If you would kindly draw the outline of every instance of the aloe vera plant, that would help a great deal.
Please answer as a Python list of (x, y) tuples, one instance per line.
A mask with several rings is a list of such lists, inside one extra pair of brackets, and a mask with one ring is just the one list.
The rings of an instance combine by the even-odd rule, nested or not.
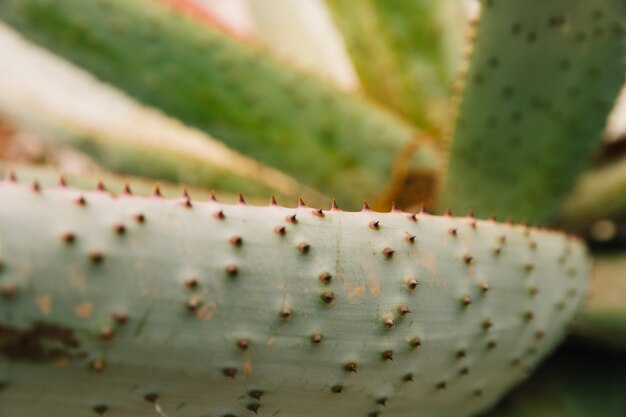
[[(180, 199), (163, 199), (158, 187), (151, 197), (134, 197), (127, 188), (114, 195), (104, 188), (94, 191), (20, 182), (11, 175), (0, 184), (0, 410), (8, 415), (84, 415), (133, 416), (154, 413), (163, 416), (317, 415), (340, 416), (469, 416), (487, 410), (513, 386), (528, 376), (562, 339), (584, 301), (591, 262), (584, 241), (559, 231), (485, 218), (492, 212), (537, 223), (557, 218), (559, 203), (585, 165), (623, 79), (624, 63), (614, 56), (624, 51), (623, 0), (529, 2), (535, 7), (502, 0), (485, 0), (464, 87), (457, 105), (457, 124), (451, 137), (448, 170), (438, 160), (427, 146), (416, 156), (418, 128), (356, 97), (347, 97), (206, 26), (176, 13), (159, 1), (6, 0), (0, 3), (0, 19), (41, 44), (138, 98), (214, 135), (224, 143), (327, 193), (339, 194), (353, 207), (358, 193), (388, 201), (401, 195), (403, 206), (415, 203), (415, 172), (421, 165), (440, 172), (436, 182), (443, 185), (441, 201), (462, 217), (396, 209), (381, 214), (365, 204), (361, 212), (343, 212), (334, 201), (330, 209), (279, 206), (273, 197), (267, 207), (219, 203), (213, 195), (202, 201), (192, 200), (186, 190)], [(179, 60), (164, 62), (161, 46)], [(139, 56), (156, 65), (147, 74)], [(538, 65), (534, 70), (522, 71), (527, 62)], [(175, 77), (183, 65), (188, 77)], [(283, 152), (286, 143), (293, 158)]]

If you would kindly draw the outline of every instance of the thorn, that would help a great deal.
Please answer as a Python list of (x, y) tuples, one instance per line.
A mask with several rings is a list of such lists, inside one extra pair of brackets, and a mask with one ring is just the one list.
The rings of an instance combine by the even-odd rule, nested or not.
[(482, 292), (485, 293), (490, 289), (490, 288), (487, 282), (485, 281), (483, 281), (480, 286)]
[(474, 220), (470, 222), (470, 226), (472, 229), (476, 229), (477, 227), (477, 222)]
[(340, 211), (341, 210), (338, 205), (335, 199), (333, 199), (332, 202), (331, 206), (331, 210), (338, 211)]
[(260, 409), (260, 404), (255, 403), (251, 403), (246, 406), (247, 409), (255, 413), (256, 415), (258, 412), (259, 407)]
[(310, 249), (310, 244), (309, 244), (305, 242), (302, 242), (298, 244), (297, 247), (300, 252), (304, 254), (308, 253)]
[(343, 390), (343, 386), (339, 384), (338, 384), (331, 386), (331, 391), (334, 393), (341, 393)]
[(238, 195), (238, 199), (237, 204), (243, 205), (247, 205), (246, 204), (244, 197), (242, 193), (239, 193)]
[(409, 308), (406, 305), (402, 304), (397, 307), (397, 311), (400, 316), (404, 316), (410, 312)]
[(126, 231), (126, 229), (124, 225), (122, 224), (117, 224), (113, 225), (113, 230), (116, 234), (121, 235), (123, 235)]
[(34, 180), (36, 181), (33, 181), (31, 188), (33, 192), (38, 193), (41, 191), (41, 187), (38, 181)]
[(62, 173), (59, 177), (58, 186), (63, 188), (67, 187), (66, 179), (65, 178), (63, 174)]
[(320, 344), (322, 341), (323, 336), (321, 334), (317, 333), (311, 336), (311, 342), (314, 344)]
[(487, 318), (483, 321), (482, 326), (484, 330), (489, 330), (492, 326), (493, 328), (493, 323), (491, 319)]
[(184, 284), (188, 289), (192, 289), (192, 290), (197, 288), (199, 283), (197, 279), (198, 278), (193, 277), (186, 280), (185, 280)]
[(160, 185), (157, 183), (154, 188), (154, 190), (152, 196), (157, 198), (161, 198), (162, 196), (160, 188)]
[(96, 190), (100, 192), (106, 192), (107, 190), (104, 184), (102, 179), (100, 178), (99, 178), (97, 183)]
[(322, 293), (321, 297), (320, 297), (322, 301), (326, 304), (328, 304), (332, 303), (335, 299), (335, 297), (334, 293), (330, 291), (325, 291), (327, 292)]
[(450, 207), (447, 207), (444, 214), (445, 216), (450, 217), (452, 216), (452, 211)]
[(413, 375), (412, 373), (408, 373), (403, 377), (403, 381), (406, 382), (412, 382), (413, 380)]
[(463, 349), (459, 349), (461, 350), (457, 351), (456, 357), (460, 359), (463, 358), (465, 358), (467, 354), (465, 350)]
[(451, 236), (456, 237), (457, 235), (457, 229), (455, 228), (451, 228), (447, 230), (449, 231), (448, 232)]
[(370, 221), (369, 224), (369, 228), (374, 230), (378, 230), (379, 228), (379, 221)]
[(297, 219), (296, 214), (291, 214), (286, 217), (286, 221), (289, 223), (295, 224), (297, 223)]
[(158, 399), (159, 395), (156, 393), (148, 393), (144, 395), (144, 400), (150, 403), (156, 403), (156, 402)]
[(536, 286), (530, 286), (528, 290), (530, 295), (533, 296), (537, 294), (538, 294), (539, 290)]
[(327, 285), (328, 283), (329, 285), (332, 279), (332, 275), (328, 272), (322, 272), (319, 276), (319, 278), (320, 282)]
[(471, 304), (471, 300), (469, 296), (467, 295), (466, 295), (461, 298), (461, 305), (464, 307), (466, 307), (470, 305)]
[(493, 213), (489, 216), (488, 220), (494, 222), (498, 221), (497, 220), (497, 217), (495, 213)]
[(75, 241), (76, 237), (74, 233), (70, 232), (65, 232), (61, 235), (61, 239), (64, 243), (69, 244), (73, 243)]
[(242, 245), (243, 241), (243, 239), (239, 236), (233, 235), (229, 240), (229, 242), (232, 246), (239, 247)]
[(251, 390), (253, 391), (249, 391), (248, 395), (252, 398), (253, 398), (260, 401), (261, 397), (263, 396), (264, 392), (260, 390)]
[(419, 282), (413, 277), (410, 277), (407, 281), (407, 285), (410, 290), (414, 290), (419, 286)]
[(183, 200), (182, 205), (186, 208), (192, 208), (193, 206), (193, 205), (190, 198), (188, 197), (184, 197)]
[(467, 216), (468, 217), (472, 219), (476, 218), (475, 217), (475, 214), (473, 210), (473, 209), (469, 208), (471, 209), (468, 209)]
[(224, 368), (222, 371), (223, 375), (230, 378), (235, 378), (237, 373), (237, 369), (235, 368)]
[(122, 312), (113, 312), (111, 316), (114, 321), (119, 325), (124, 325), (128, 320), (128, 316), (126, 313)]
[(122, 194), (129, 196), (132, 195), (132, 191), (128, 182), (125, 182), (124, 187)]
[(344, 365), (344, 370), (348, 372), (357, 373), (357, 367), (355, 362), (348, 362), (348, 363)]
[(239, 272), (239, 270), (237, 266), (233, 264), (232, 264), (225, 266), (225, 271), (227, 275), (231, 277), (235, 277)]
[(407, 217), (410, 221), (417, 222), (417, 213), (414, 213), (407, 216)]
[(422, 345), (421, 338), (418, 336), (414, 336), (409, 342), (409, 343), (412, 348), (416, 348)]
[(524, 265), (524, 269), (528, 272), (531, 272), (534, 268), (534, 264), (530, 262), (526, 262)]
[(534, 317), (534, 313), (531, 311), (526, 311), (524, 314), (524, 320), (527, 322), (532, 321)]
[(291, 318), (293, 313), (291, 309), (287, 306), (285, 306), (279, 311), (279, 315), (282, 319), (286, 320)]
[(377, 405), (386, 406), (387, 398), (383, 397), (381, 398), (380, 398), (375, 401)]
[(387, 317), (383, 319), (383, 324), (385, 328), (390, 329), (394, 327), (395, 323), (394, 319), (391, 317)]
[(467, 367), (463, 367), (459, 372), (459, 374), (465, 376), (463, 375), (468, 375), (469, 373), (469, 368)]
[(302, 198), (300, 196), (298, 199), (298, 206), (299, 208), (306, 207), (306, 205)]
[(420, 207), (419, 214), (423, 215), (427, 215), (428, 213), (428, 212), (425, 205), (423, 203)]
[(7, 177), (7, 179), (9, 182), (13, 182), (13, 183), (17, 182), (17, 177), (14, 171), (13, 170), (9, 170)]
[(405, 236), (405, 239), (408, 243), (413, 244), (415, 240), (416, 236), (407, 233)]
[(188, 191), (188, 187), (186, 186), (184, 186), (182, 193), (182, 198), (190, 200), (191, 198)]
[(250, 342), (248, 339), (242, 338), (243, 339), (239, 339), (236, 344), (239, 349), (243, 351), (246, 351), (250, 346)]
[(386, 360), (393, 361), (393, 350), (387, 350), (383, 352), (382, 355), (381, 354), (383, 360)]
[(370, 208), (366, 200), (364, 200), (363, 207), (362, 206), (362, 211), (370, 211)]
[(391, 203), (390, 213), (391, 212), (396, 212), (401, 211), (397, 208), (396, 203), (394, 199)]
[(209, 202), (213, 202), (214, 203), (218, 202), (217, 198), (213, 189), (212, 191), (211, 189), (209, 197)]
[(280, 236), (284, 236), (286, 234), (286, 230), (285, 226), (279, 225), (274, 228), (274, 233), (275, 233)]
[(278, 204), (276, 200), (274, 195), (272, 195), (271, 197), (270, 204), (268, 205), (275, 207), (279, 206), (278, 205)]
[(440, 381), (436, 386), (436, 387), (438, 390), (442, 390), (447, 388), (447, 383), (444, 381)]
[(186, 302), (186, 306), (189, 311), (196, 311), (200, 306), (202, 304), (201, 301), (194, 297), (192, 297)]
[(86, 201), (85, 199), (81, 194), (75, 201), (76, 204), (80, 206), (84, 206), (86, 205)]
[(108, 341), (112, 339), (114, 335), (114, 332), (112, 328), (110, 327), (106, 327), (102, 329), (100, 333), (100, 339), (104, 341)]
[(139, 213), (134, 216), (135, 221), (140, 224), (145, 223), (145, 215), (141, 213)]
[(321, 208), (319, 209), (314, 209), (311, 211), (314, 216), (321, 217), (325, 217), (325, 216), (322, 209)]
[(213, 213), (213, 217), (219, 220), (221, 220), (225, 219), (225, 215), (223, 211), (221, 209)]
[(495, 256), (500, 255), (502, 250), (501, 247), (497, 246), (495, 246), (495, 248), (494, 246), (492, 250)]
[(470, 255), (469, 254), (465, 254), (463, 257), (463, 261), (468, 265), (470, 265), (473, 261), (474, 258)]
[(497, 345), (496, 341), (492, 340), (488, 342), (487, 347), (490, 350), (496, 349)]
[(391, 259), (392, 258), (395, 251), (388, 247), (385, 247), (382, 251), (383, 256), (387, 259)]
[(102, 263), (104, 259), (104, 255), (101, 252), (97, 251), (93, 251), (89, 253), (88, 257), (92, 264), (100, 264)]

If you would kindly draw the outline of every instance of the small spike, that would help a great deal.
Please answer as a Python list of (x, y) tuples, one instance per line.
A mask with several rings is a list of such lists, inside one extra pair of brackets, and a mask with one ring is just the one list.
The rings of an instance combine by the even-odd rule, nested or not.
[(484, 293), (488, 292), (489, 288), (490, 290), (489, 284), (485, 281), (483, 281), (480, 285), (481, 291)]
[(152, 196), (157, 198), (161, 198), (162, 196), (160, 188), (160, 184), (156, 183), (154, 189)]
[(413, 244), (415, 242), (416, 236), (408, 233), (406, 233), (405, 238), (405, 239), (408, 243)]
[(395, 201), (394, 199), (391, 203), (391, 205), (390, 212), (395, 213), (393, 212), (398, 212), (400, 211), (397, 206)]
[(456, 237), (458, 232), (456, 228), (452, 228), (448, 229), (449, 236), (450, 234), (452, 237)]
[(14, 171), (13, 170), (9, 170), (7, 177), (7, 179), (9, 182), (13, 182), (13, 183), (17, 182), (17, 177)]
[(235, 368), (225, 368), (222, 370), (222, 374), (227, 377), (235, 379), (237, 373), (237, 369)]
[(100, 404), (93, 406), (92, 409), (95, 413), (101, 416), (104, 416), (109, 409), (109, 408), (107, 405), (103, 404)]
[(102, 178), (98, 179), (97, 185), (96, 187), (97, 191), (102, 192), (106, 192), (107, 190), (102, 179), (100, 179)]
[(319, 276), (319, 278), (320, 282), (326, 285), (330, 284), (332, 280), (332, 275), (328, 272), (322, 272)]
[(231, 277), (235, 277), (239, 273), (239, 269), (236, 265), (232, 264), (225, 266), (225, 271), (227, 275)]
[(237, 204), (243, 205), (247, 205), (246, 204), (244, 197), (242, 193), (239, 193), (238, 196)]
[(472, 261), (474, 260), (473, 256), (469, 255), (470, 254), (465, 254), (463, 257), (463, 261), (468, 265), (469, 265), (474, 262)]
[(297, 222), (297, 216), (295, 213), (287, 216), (286, 217), (286, 221), (289, 223), (296, 224)]
[(468, 295), (464, 295), (461, 299), (461, 305), (464, 307), (466, 307), (470, 305), (471, 304), (471, 300), (469, 296)]
[(313, 344), (320, 344), (322, 341), (323, 337), (321, 334), (317, 333), (315, 334), (313, 334), (310, 339)]
[(110, 327), (104, 327), (100, 332), (100, 339), (104, 341), (108, 341), (112, 339), (114, 335), (114, 330)]
[(370, 211), (370, 208), (366, 200), (364, 200), (363, 207), (362, 206), (362, 211)]
[(250, 341), (248, 339), (244, 338), (240, 339), (239, 339), (236, 344), (238, 349), (242, 350), (240, 351), (245, 351), (249, 349), (250, 345)]
[(260, 390), (251, 390), (253, 391), (249, 391), (248, 395), (252, 398), (253, 398), (260, 401), (261, 397), (263, 396), (264, 392)]
[(404, 375), (403, 380), (405, 382), (412, 382), (414, 377), (415, 376), (411, 373), (407, 373), (409, 374)]
[(246, 408), (254, 413), (254, 414), (258, 414), (258, 409), (260, 408), (260, 404), (256, 403), (251, 403), (246, 406)]
[(422, 345), (421, 338), (418, 336), (414, 336), (409, 342), (409, 343), (412, 348), (416, 348)]
[(129, 196), (132, 195), (132, 191), (128, 182), (125, 182), (124, 187), (122, 194)]
[(469, 208), (467, 213), (467, 217), (473, 219), (475, 218), (475, 214), (473, 210), (473, 209)]
[(279, 312), (279, 317), (285, 320), (289, 319), (291, 318), (293, 313), (290, 307), (286, 306), (284, 306)]
[(75, 203), (80, 206), (85, 206), (87, 204), (85, 199), (84, 196), (80, 195), (80, 196), (76, 198)]
[(113, 230), (117, 235), (121, 235), (125, 234), (126, 230), (125, 226), (122, 224), (117, 223), (119, 224), (113, 224)]
[(184, 281), (184, 284), (187, 288), (192, 290), (197, 288), (199, 284), (198, 279), (194, 277), (190, 278), (189, 278)]
[(489, 330), (492, 326), (493, 328), (493, 323), (491, 319), (490, 318), (486, 318), (482, 323), (482, 326), (484, 330)]
[(461, 349), (457, 351), (456, 356), (459, 359), (465, 358), (467, 355), (467, 353), (465, 349)]
[(143, 213), (139, 213), (135, 215), (134, 214), (134, 218), (136, 222), (141, 224), (145, 223), (145, 216)]
[(298, 244), (297, 247), (300, 252), (304, 254), (308, 253), (310, 249), (310, 244), (309, 244), (305, 242), (302, 242)]
[(74, 233), (67, 231), (69, 232), (65, 232), (61, 235), (61, 239), (64, 243), (69, 244), (73, 243), (75, 241), (76, 237)]
[(344, 370), (347, 372), (357, 373), (357, 366), (355, 362), (348, 362), (348, 363), (344, 365)]
[(407, 217), (410, 221), (417, 222), (417, 213), (414, 213), (407, 216)]
[(150, 403), (151, 403), (155, 404), (159, 397), (159, 394), (154, 392), (152, 392), (144, 395), (144, 400)]
[(341, 210), (338, 205), (336, 200), (334, 199), (333, 198), (331, 206), (331, 210), (335, 211), (339, 211)]
[(225, 215), (223, 211), (221, 209), (213, 213), (213, 217), (219, 220), (221, 220), (225, 219)]
[(382, 353), (381, 355), (383, 360), (386, 360), (393, 361), (393, 350), (387, 350), (383, 352)]
[(439, 390), (443, 390), (447, 388), (447, 383), (444, 381), (440, 381), (436, 386), (437, 389)]
[(444, 214), (445, 216), (450, 217), (452, 216), (452, 211), (450, 207), (447, 207)]
[(200, 300), (195, 297), (191, 297), (186, 303), (186, 308), (190, 311), (196, 311), (201, 305), (202, 304)]
[(119, 325), (124, 325), (128, 320), (128, 316), (126, 313), (122, 312), (115, 312), (111, 314), (111, 318)]
[(234, 235), (229, 239), (229, 243), (233, 246), (237, 247), (241, 247), (243, 243), (243, 239), (240, 236)]
[(319, 209), (315, 209), (311, 210), (312, 214), (317, 217), (325, 217), (325, 216), (322, 209), (321, 208)]
[(402, 304), (397, 307), (397, 311), (400, 316), (404, 316), (410, 312), (409, 308), (406, 305)]
[(378, 221), (370, 221), (369, 224), (369, 228), (374, 230), (378, 230), (380, 222)]
[(342, 385), (338, 384), (331, 386), (331, 391), (334, 393), (341, 393), (343, 391), (344, 387)]
[(186, 186), (184, 186), (182, 193), (182, 198), (190, 200), (191, 198), (188, 191), (188, 187)]
[(385, 328), (390, 329), (394, 327), (395, 326), (395, 322), (393, 318), (394, 317), (387, 317), (383, 319), (383, 325)]
[(386, 397), (382, 397), (375, 400), (376, 404), (383, 406), (386, 406), (387, 399)]
[(61, 187), (65, 188), (67, 187), (67, 183), (64, 175), (62, 173), (59, 177), (58, 186)]
[(210, 193), (209, 198), (209, 202), (217, 203), (218, 201), (216, 196), (214, 190), (211, 190)]
[(104, 255), (101, 252), (97, 251), (93, 251), (89, 253), (88, 257), (92, 264), (100, 264), (102, 263), (104, 259)]
[(385, 247), (382, 251), (383, 256), (387, 259), (390, 259), (394, 256), (392, 255), (396, 252), (394, 250), (388, 247)]
[(419, 281), (418, 281), (413, 277), (411, 277), (407, 279), (407, 286), (409, 289), (410, 290), (415, 290), (419, 285)]
[(327, 291), (323, 293), (322, 293), (320, 297), (322, 301), (326, 304), (330, 304), (331, 303), (335, 300), (335, 296), (333, 292), (331, 291)]
[(284, 236), (286, 234), (286, 230), (285, 226), (279, 225), (274, 228), (274, 233), (280, 236)]
[(419, 214), (423, 215), (427, 215), (428, 213), (426, 206), (423, 203), (420, 207)]
[(31, 186), (32, 191), (36, 193), (39, 193), (41, 191), (41, 187), (38, 181), (34, 180)]
[(299, 208), (306, 207), (306, 205), (302, 198), (300, 196), (298, 199), (298, 206)]
[(270, 203), (269, 205), (274, 207), (278, 207), (279, 206), (276, 200), (274, 195), (272, 195), (271, 198)]

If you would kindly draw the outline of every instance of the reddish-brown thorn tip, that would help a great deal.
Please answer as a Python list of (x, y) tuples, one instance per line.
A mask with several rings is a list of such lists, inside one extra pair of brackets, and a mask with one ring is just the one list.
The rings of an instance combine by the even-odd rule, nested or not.
[(219, 220), (221, 220), (225, 219), (225, 215), (222, 209), (219, 210), (213, 213), (213, 217)]
[(380, 222), (378, 221), (370, 221), (369, 224), (369, 228), (374, 230), (378, 230)]
[(139, 214), (134, 215), (134, 218), (136, 222), (141, 224), (144, 223), (145, 223), (145, 215), (141, 213), (137, 213)]
[(489, 330), (492, 326), (493, 328), (493, 323), (491, 319), (490, 318), (486, 318), (482, 323), (482, 326), (484, 330)]
[(407, 279), (407, 286), (410, 290), (414, 290), (419, 286), (419, 282), (413, 277), (411, 277)]
[(410, 312), (409, 308), (404, 304), (400, 304), (397, 308), (397, 311), (400, 316), (404, 316)]
[(124, 187), (122, 194), (127, 195), (132, 195), (132, 191), (128, 182), (125, 182)]
[(391, 205), (390, 212), (396, 212), (400, 211), (397, 206), (395, 200), (391, 202)]
[(484, 293), (486, 293), (489, 289), (490, 288), (487, 282), (485, 281), (483, 281), (480, 285), (481, 291)]
[(279, 312), (279, 317), (285, 320), (289, 319), (291, 318), (293, 313), (290, 307), (286, 306), (283, 306)]
[(242, 193), (239, 193), (238, 196), (237, 204), (244, 205), (246, 204), (244, 197)]
[(144, 395), (144, 400), (150, 403), (156, 403), (159, 397), (159, 394), (154, 392), (152, 392)]
[(409, 342), (409, 343), (412, 348), (416, 348), (422, 345), (421, 338), (418, 336), (414, 336)]
[(331, 210), (336, 211), (337, 211), (341, 210), (338, 205), (336, 200), (334, 199), (333, 198), (331, 205)]
[(229, 239), (229, 242), (232, 246), (239, 247), (243, 244), (243, 240), (240, 236), (234, 235)]
[(475, 218), (475, 214), (473, 210), (473, 209), (469, 208), (467, 213), (467, 217), (473, 219)]
[(417, 213), (414, 213), (407, 216), (407, 218), (411, 221), (416, 222), (417, 220)]
[(75, 241), (76, 237), (74, 233), (67, 231), (69, 232), (65, 232), (61, 235), (61, 239), (64, 243), (69, 244), (73, 243)]
[(423, 203), (420, 207), (419, 214), (423, 215), (427, 215), (428, 213), (426, 206)]
[(406, 242), (413, 244), (415, 242), (416, 236), (408, 233), (406, 233), (405, 238)]
[(383, 256), (387, 259), (390, 259), (394, 256), (392, 255), (396, 252), (394, 250), (388, 247), (385, 247), (382, 251)]
[(452, 216), (452, 211), (450, 207), (447, 207), (445, 211), (444, 215), (450, 217)]
[(101, 252), (97, 251), (93, 251), (89, 253), (88, 256), (89, 259), (92, 264), (100, 264), (102, 263), (104, 259), (104, 255)]
[(382, 397), (375, 400), (376, 404), (383, 406), (386, 406), (387, 399), (386, 397)]
[(298, 199), (298, 206), (299, 208), (304, 207), (306, 207), (306, 205), (302, 198), (300, 196)]
[(497, 220), (497, 217), (495, 213), (493, 213), (489, 216), (488, 220), (494, 222), (498, 221)]
[(10, 182), (17, 182), (17, 177), (14, 171), (12, 170), (10, 170), (7, 175), (7, 180)]
[(331, 391), (334, 393), (341, 393), (343, 390), (343, 386), (339, 384), (338, 384), (331, 386)]
[(111, 318), (119, 325), (124, 325), (128, 320), (128, 316), (126, 313), (122, 312), (114, 312), (111, 314)]
[(199, 299), (195, 297), (191, 297), (186, 303), (186, 308), (190, 311), (195, 311), (200, 307), (202, 303)]
[(393, 361), (393, 350), (385, 350), (387, 351), (383, 351), (381, 355), (383, 360), (386, 360)]
[(184, 281), (184, 285), (189, 289), (193, 289), (192, 290), (197, 288), (199, 284), (198, 279), (194, 277), (190, 277), (192, 278), (189, 278)]
[(305, 242), (302, 242), (298, 244), (297, 247), (300, 252), (304, 254), (309, 252), (310, 248), (310, 244), (309, 244)]
[(332, 280), (332, 275), (328, 272), (322, 272), (319, 276), (319, 278), (320, 282), (326, 285), (329, 284)]
[(448, 229), (449, 236), (450, 234), (452, 237), (456, 237), (458, 232), (456, 228), (452, 228)]
[(366, 200), (364, 200), (363, 204), (362, 211), (369, 211), (370, 209), (370, 208)]
[(111, 340), (114, 336), (114, 330), (110, 327), (104, 327), (100, 332), (100, 339), (104, 341), (108, 341)]
[(355, 362), (349, 362), (344, 365), (344, 370), (348, 372), (357, 373), (357, 366)]
[(75, 203), (80, 206), (85, 206), (86, 204), (86, 199), (81, 195), (75, 199)]
[(292, 214), (287, 216), (286, 217), (286, 221), (293, 224), (297, 223), (297, 216), (296, 214)]
[(209, 196), (209, 200), (207, 201), (215, 203), (218, 201), (214, 191), (215, 190), (211, 190)]
[(239, 272), (239, 268), (235, 265), (234, 264), (230, 264), (225, 267), (225, 271), (228, 276), (232, 277), (236, 276)]
[(124, 225), (120, 223), (116, 224), (114, 224), (112, 228), (115, 234), (116, 233), (118, 235), (123, 235), (126, 231), (126, 229)]
[(276, 200), (274, 195), (272, 195), (270, 200), (270, 204), (269, 205), (273, 207), (277, 207), (278, 205), (277, 201)]
[(322, 209), (314, 209), (310, 211), (312, 212), (312, 214), (317, 217), (325, 217), (325, 216)]
[(469, 296), (468, 295), (464, 295), (461, 299), (460, 301), (462, 306), (465, 307), (469, 306), (471, 304), (471, 300)]
[(182, 191), (182, 198), (186, 199), (190, 199), (191, 198), (188, 191), (188, 187), (186, 186), (185, 185)]
[(320, 344), (322, 341), (323, 337), (321, 334), (317, 333), (312, 335), (311, 336), (311, 342), (314, 344)]
[(65, 177), (62, 173), (59, 177), (58, 186), (61, 187), (67, 187), (67, 185)]
[(104, 192), (107, 191), (106, 187), (104, 184), (103, 180), (100, 178), (97, 183), (96, 190), (100, 192)]
[(236, 344), (237, 348), (241, 350), (241, 351), (245, 351), (249, 349), (250, 345), (250, 341), (248, 339), (244, 338), (240, 339), (239, 339)]
[(157, 183), (154, 188), (154, 190), (152, 196), (157, 198), (161, 198), (162, 196), (160, 188), (160, 184)]
[(463, 257), (463, 261), (468, 265), (470, 265), (473, 261), (474, 260), (473, 256), (469, 255), (470, 254), (465, 254)]
[(38, 181), (34, 180), (31, 186), (32, 191), (36, 193), (39, 193), (41, 191), (41, 187)]
[(387, 317), (383, 318), (383, 326), (388, 329), (394, 328), (395, 322), (393, 318), (394, 317)]
[(409, 373), (403, 376), (403, 381), (406, 382), (412, 382), (414, 377), (415, 376), (411, 373)]
[(286, 230), (285, 226), (279, 225), (274, 228), (274, 233), (275, 233), (280, 236), (284, 236), (286, 234)]
[(95, 413), (101, 416), (104, 416), (107, 412), (109, 409), (109, 407), (107, 405), (103, 404), (98, 404), (94, 406), (93, 405), (92, 409)]
[(326, 291), (322, 293), (320, 297), (322, 301), (326, 304), (330, 304), (331, 303), (335, 300), (335, 296), (333, 292), (331, 291)]

